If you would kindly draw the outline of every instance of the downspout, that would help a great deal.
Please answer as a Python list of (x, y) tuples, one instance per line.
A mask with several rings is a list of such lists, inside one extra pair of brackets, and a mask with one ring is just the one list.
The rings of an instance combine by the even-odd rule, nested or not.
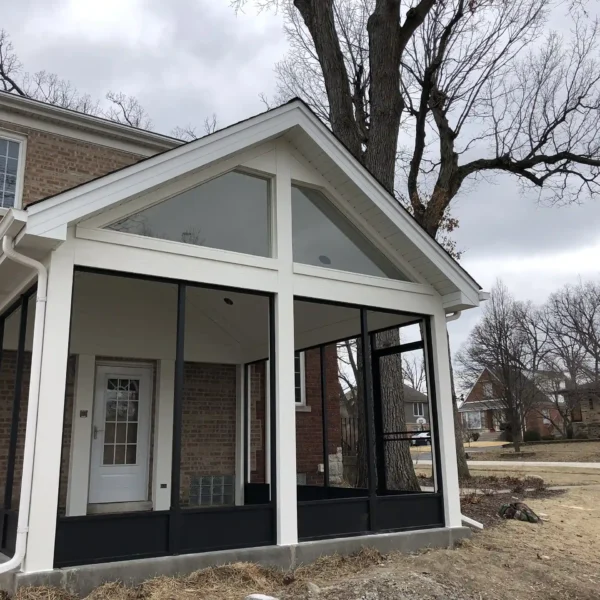
[[(461, 521), (466, 524), (478, 529), (482, 530), (484, 528), (483, 524), (471, 518), (461, 514)], [(456, 312), (446, 315), (446, 323), (458, 320), (462, 316), (462, 311), (456, 311)]]
[(35, 444), (38, 416), (42, 351), (46, 312), (46, 298), (48, 278), (47, 268), (41, 263), (17, 252), (14, 248), (14, 238), (7, 235), (2, 239), (2, 251), (7, 258), (21, 264), (36, 270), (38, 275), (36, 298), (36, 307), (32, 348), (31, 368), (27, 417), (20, 499), (15, 550), (14, 556), (7, 562), (0, 564), (0, 574), (8, 572), (21, 566), (26, 552), (30, 510), (34, 460)]

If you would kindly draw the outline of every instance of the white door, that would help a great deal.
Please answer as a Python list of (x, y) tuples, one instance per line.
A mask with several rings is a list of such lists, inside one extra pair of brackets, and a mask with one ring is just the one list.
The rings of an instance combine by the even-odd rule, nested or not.
[(89, 493), (88, 502), (91, 504), (144, 501), (148, 499), (149, 456), (152, 386), (152, 369), (148, 367), (122, 367), (98, 366), (96, 376), (96, 384), (92, 430), (92, 444)]

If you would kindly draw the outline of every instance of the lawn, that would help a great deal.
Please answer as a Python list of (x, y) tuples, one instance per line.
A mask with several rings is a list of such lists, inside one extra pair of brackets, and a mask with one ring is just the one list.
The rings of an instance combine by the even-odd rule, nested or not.
[[(471, 498), (463, 507), (463, 512), (476, 518), (485, 512), (488, 527), (456, 550), (429, 550), (409, 555), (394, 554), (383, 556), (369, 549), (352, 558), (330, 557), (287, 574), (246, 564), (240, 564), (200, 571), (185, 578), (163, 578), (150, 581), (131, 590), (116, 584), (108, 584), (94, 591), (87, 600), (189, 600), (203, 598), (214, 600), (241, 600), (251, 592), (270, 594), (282, 600), (357, 600), (364, 598), (383, 600), (546, 600), (597, 600), (600, 587), (600, 553), (597, 548), (600, 531), (600, 485), (572, 489), (567, 492), (550, 495), (546, 492), (523, 498), (535, 512), (546, 514), (547, 522), (537, 525), (513, 521), (504, 521), (495, 516), (497, 506), (505, 499), (486, 495), (479, 500)], [(21, 590), (17, 600), (72, 600), (69, 596), (45, 589)]]
[(513, 448), (499, 448), (487, 449), (483, 451), (476, 452), (474, 448), (470, 451), (468, 447), (466, 449), (470, 456), (470, 460), (484, 461), (495, 460), (513, 460), (556, 462), (600, 462), (600, 441), (541, 444), (521, 447), (525, 454), (533, 453), (533, 455), (525, 455), (519, 459), (519, 453), (514, 452)]

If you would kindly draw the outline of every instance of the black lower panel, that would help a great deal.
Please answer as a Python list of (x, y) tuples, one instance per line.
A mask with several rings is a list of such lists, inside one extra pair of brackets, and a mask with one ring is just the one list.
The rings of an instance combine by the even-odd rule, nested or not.
[(250, 483), (246, 483), (244, 486), (244, 505), (268, 504), (270, 501), (270, 484)]
[(55, 567), (61, 567), (112, 561), (161, 556), (168, 554), (169, 512), (147, 512), (120, 514), (92, 515), (81, 517), (59, 517), (57, 524), (55, 551)]
[(368, 496), (368, 490), (364, 489), (332, 487), (300, 485), (297, 489), (297, 498), (298, 502), (317, 500), (322, 500), (352, 498), (363, 498)]
[(367, 532), (369, 528), (369, 507), (367, 498), (351, 499), (345, 499), (298, 502), (298, 534), (300, 540), (356, 535)]
[(181, 512), (178, 546), (180, 553), (190, 553), (270, 545), (275, 543), (274, 520), (274, 511), (270, 505), (249, 505), (251, 506), (226, 507), (185, 510)]
[(441, 494), (425, 493), (414, 493), (399, 495), (387, 495), (383, 497), (378, 497), (376, 501), (376, 526), (379, 531), (426, 528), (427, 527), (444, 527), (444, 520), (443, 499)]
[(14, 554), (15, 550), (18, 519), (18, 511), (8, 510), (0, 510), (0, 550), (5, 554), (11, 556)]

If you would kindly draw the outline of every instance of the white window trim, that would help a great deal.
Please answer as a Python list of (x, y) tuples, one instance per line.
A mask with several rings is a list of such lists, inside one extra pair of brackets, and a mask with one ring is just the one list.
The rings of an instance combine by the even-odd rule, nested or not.
[[(416, 402), (414, 403), (413, 404), (413, 416), (418, 417), (425, 417), (425, 403), (423, 402)], [(421, 407), (421, 411), (417, 410), (418, 407)]]
[(17, 176), (14, 207), (0, 207), (0, 218), (6, 214), (10, 208), (21, 209), (22, 207), (22, 202), (25, 166), (27, 138), (24, 136), (4, 129), (0, 129), (0, 139), (5, 139), (19, 143), (19, 149), (17, 169)]
[[(300, 362), (300, 368), (301, 400), (300, 402), (296, 402), (295, 387), (294, 385), (294, 397), (296, 409), (302, 412), (302, 411), (309, 412), (311, 408), (306, 405), (306, 371), (305, 352), (299, 352)], [(294, 369), (294, 377), (296, 371)]]

